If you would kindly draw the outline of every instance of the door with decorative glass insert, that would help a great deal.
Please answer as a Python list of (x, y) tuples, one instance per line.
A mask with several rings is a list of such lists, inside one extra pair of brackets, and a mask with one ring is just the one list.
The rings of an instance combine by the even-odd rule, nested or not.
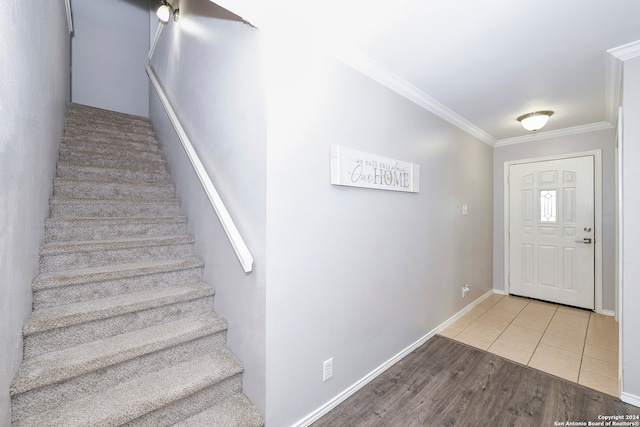
[(571, 158), (510, 165), (509, 170), (509, 293), (594, 310), (594, 235), (595, 208), (594, 183), (594, 156)]

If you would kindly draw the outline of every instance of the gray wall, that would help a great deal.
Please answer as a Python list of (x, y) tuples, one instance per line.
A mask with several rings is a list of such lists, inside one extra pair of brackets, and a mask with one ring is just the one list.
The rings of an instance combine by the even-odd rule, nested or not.
[(73, 0), (74, 28), (74, 36), (72, 40), (73, 61), (72, 78), (72, 101), (78, 103), (147, 117), (149, 112), (149, 85), (144, 68), (149, 50), (148, 36), (149, 28), (149, 11), (148, 0)]
[(638, 187), (640, 180), (640, 121), (636, 118), (640, 117), (640, 57), (624, 62), (623, 119), (623, 153), (622, 158), (623, 214), (623, 243), (622, 290), (623, 294), (622, 303), (622, 331), (623, 393), (633, 396), (635, 405), (640, 405), (640, 342), (637, 328), (640, 323), (640, 243), (640, 194)]
[(504, 291), (504, 163), (509, 161), (557, 155), (598, 149), (602, 150), (603, 178), (603, 262), (602, 270), (603, 278), (603, 310), (615, 311), (615, 203), (616, 198), (615, 185), (615, 129), (606, 130), (548, 139), (494, 148), (493, 181), (494, 203), (493, 209), (494, 213), (493, 232), (494, 245), (493, 252), (493, 288)]
[(2, 117), (2, 131), (0, 135), (0, 384), (0, 425), (7, 427), (10, 423), (9, 385), (22, 359), (22, 327), (31, 312), (31, 282), (38, 273), (39, 247), (43, 240), (45, 219), (48, 215), (48, 202), (52, 189), (52, 181), (69, 98), (69, 67), (70, 57), (69, 40), (64, 1), (43, 2), (38, 0), (8, 1), (0, 15), (0, 39), (4, 45), (0, 62), (0, 111)]
[[(267, 418), (268, 426), (289, 425), (306, 416), (433, 330), (476, 298), (492, 289), (492, 148), (355, 71), (310, 49), (288, 51), (287, 44), (264, 48), (265, 35), (205, 0), (182, 0), (180, 21), (165, 27), (151, 63), (198, 152), (256, 258), (254, 273), (244, 276), (211, 211), (156, 97), (151, 96), (151, 115), (201, 255), (205, 259), (207, 280), (216, 287), (216, 310), (230, 321), (229, 346), (245, 363), (245, 391)], [(419, 163), (422, 173), (420, 194), (408, 194), (330, 186), (330, 145), (335, 143), (397, 159)], [(323, 384), (321, 377), (322, 361), (334, 356), (334, 378)], [(462, 284), (471, 284), (472, 293), (465, 300), (460, 295)], [(470, 205), (470, 215), (462, 217), (462, 204)], [(267, 71), (260, 62), (263, 53), (270, 63)], [(309, 47), (299, 36), (291, 41)], [(270, 95), (265, 106), (264, 90)]]
[[(272, 45), (266, 54), (270, 60), (268, 117), (267, 198), (267, 426), (288, 426), (316, 410), (434, 329), (475, 299), (492, 289), (492, 148), (354, 70), (317, 52), (299, 34)], [(420, 193), (415, 194), (335, 186), (330, 185), (330, 144), (338, 144), (386, 157), (420, 164)], [(322, 363), (333, 357), (333, 379), (322, 382)], [(460, 290), (465, 283), (471, 285), (471, 294), (463, 300)], [(462, 216), (462, 204), (469, 205), (469, 216)]]
[(180, 4), (181, 16), (179, 23), (170, 22), (164, 29), (152, 60), (152, 64), (175, 110), (219, 193), (255, 259), (254, 271), (246, 276), (195, 174), (154, 92), (151, 101), (151, 118), (189, 222), (189, 230), (196, 238), (196, 250), (206, 263), (205, 279), (216, 288), (215, 310), (229, 321), (228, 346), (242, 360), (245, 367), (244, 391), (264, 414), (265, 408), (265, 282), (266, 130), (263, 88), (261, 84), (260, 45), (258, 31), (207, 0), (182, 0)]

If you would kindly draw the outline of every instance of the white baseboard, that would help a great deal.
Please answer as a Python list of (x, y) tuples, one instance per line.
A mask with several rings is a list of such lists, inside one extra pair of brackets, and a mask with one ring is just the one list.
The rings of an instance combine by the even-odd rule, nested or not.
[(615, 311), (611, 310), (603, 310), (601, 314), (608, 316), (614, 317), (615, 315)]
[(480, 297), (467, 306), (462, 310), (434, 329), (435, 333), (433, 335), (438, 333), (445, 329), (470, 311), (480, 303), (495, 293), (499, 293), (492, 289), (484, 294)]
[(623, 402), (633, 405), (637, 407), (640, 407), (640, 397), (629, 393), (622, 392), (620, 398)]
[(292, 427), (307, 427), (319, 419), (373, 380), (404, 357), (412, 352), (438, 333), (446, 328), (483, 301), (495, 293), (501, 293), (498, 291), (491, 290), (486, 293), (471, 303), (462, 310), (429, 332), (418, 340), (384, 363), (322, 406), (292, 425)]
[(619, 399), (626, 403), (633, 405), (637, 407), (640, 407), (640, 397), (628, 393), (622, 392)]

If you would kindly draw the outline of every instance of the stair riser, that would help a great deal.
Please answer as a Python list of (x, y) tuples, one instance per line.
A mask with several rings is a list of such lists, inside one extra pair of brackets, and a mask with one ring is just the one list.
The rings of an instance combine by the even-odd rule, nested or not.
[(137, 143), (129, 141), (119, 141), (111, 139), (106, 139), (92, 138), (91, 140), (79, 137), (63, 137), (61, 145), (62, 149), (73, 150), (77, 148), (82, 150), (86, 150), (108, 154), (111, 153), (118, 155), (123, 153), (123, 150), (131, 151), (136, 155), (152, 155), (157, 158), (160, 153), (159, 147), (155, 144), (141, 143)]
[(84, 110), (80, 111), (70, 109), (67, 116), (67, 121), (85, 122), (89, 123), (93, 122), (98, 123), (108, 123), (123, 124), (132, 126), (151, 127), (149, 119), (145, 117), (125, 115), (111, 112), (109, 111), (88, 111)]
[(63, 162), (68, 163), (90, 166), (115, 167), (118, 168), (142, 168), (150, 170), (165, 170), (165, 162), (156, 156), (149, 158), (133, 155), (126, 157), (122, 155), (93, 153), (89, 152), (71, 152), (68, 150), (60, 150), (59, 160)]
[(237, 374), (214, 385), (197, 392), (185, 398), (181, 399), (139, 418), (127, 423), (126, 427), (151, 427), (170, 426), (186, 418), (196, 414), (211, 406), (218, 404), (227, 398), (241, 391), (242, 385), (242, 378), (241, 374)]
[(115, 296), (126, 293), (143, 291), (188, 283), (195, 283), (203, 280), (203, 268), (192, 268), (188, 269), (147, 275), (130, 278), (126, 278), (103, 281), (88, 282), (76, 285), (38, 290), (33, 292), (33, 303), (34, 309), (39, 309)]
[(152, 125), (148, 122), (123, 120), (119, 119), (100, 119), (96, 118), (86, 119), (71, 117), (66, 120), (65, 125), (69, 129), (73, 128), (80, 129), (88, 129), (88, 132), (92, 132), (94, 129), (99, 132), (114, 130), (121, 132), (130, 132), (136, 134), (155, 135)]
[(24, 358), (33, 357), (37, 355), (70, 347), (80, 344), (155, 325), (205, 313), (210, 313), (213, 309), (213, 296), (188, 301), (156, 307), (136, 312), (52, 330), (38, 334), (24, 336)]
[(180, 206), (177, 204), (154, 204), (150, 203), (138, 204), (107, 204), (93, 203), (89, 204), (73, 203), (64, 203), (62, 204), (52, 204), (50, 210), (50, 216), (54, 218), (98, 217), (140, 217), (163, 216), (176, 216), (180, 215)]
[(191, 243), (181, 244), (119, 249), (52, 254), (42, 255), (40, 258), (40, 272), (59, 271), (67, 269), (75, 269), (89, 267), (93, 267), (127, 263), (133, 260), (140, 262), (157, 260), (161, 259), (184, 258), (194, 255), (193, 244)]
[(155, 143), (155, 134), (144, 132), (139, 133), (137, 132), (120, 132), (117, 128), (103, 129), (99, 129), (88, 126), (81, 127), (80, 125), (76, 127), (67, 127), (64, 132), (64, 136), (69, 137), (87, 137), (91, 139), (95, 137), (100, 138), (109, 138), (140, 142), (144, 142), (152, 144)]
[(153, 132), (153, 128), (149, 120), (144, 120), (115, 118), (87, 117), (70, 116), (65, 120), (65, 125), (69, 127), (81, 127), (94, 126), (97, 128), (116, 128), (120, 130), (125, 130), (125, 129), (140, 133)]
[(78, 180), (84, 180), (118, 182), (145, 183), (170, 183), (168, 175), (165, 171), (155, 173), (142, 170), (143, 171), (120, 169), (94, 168), (86, 166), (63, 164), (58, 164), (57, 171), (57, 177), (62, 178)]
[(153, 199), (164, 198), (172, 198), (175, 194), (175, 186), (167, 184), (160, 186), (136, 186), (113, 183), (103, 183), (80, 181), (81, 182), (69, 183), (67, 182), (54, 184), (54, 196), (59, 197), (90, 198), (149, 198)]
[(128, 122), (120, 120), (85, 120), (73, 118), (66, 119), (65, 126), (68, 131), (82, 131), (92, 133), (111, 133), (153, 136), (155, 136), (155, 133), (150, 125), (133, 122)]
[(87, 224), (47, 226), (45, 228), (45, 243), (61, 241), (87, 241), (104, 239), (109, 240), (125, 237), (135, 238), (144, 237), (158, 237), (170, 235), (181, 235), (187, 233), (187, 226), (186, 222), (161, 222), (157, 223), (141, 223), (119, 224), (108, 223), (102, 224)]
[(213, 334), (138, 357), (66, 380), (59, 383), (38, 388), (12, 397), (12, 417), (14, 421), (22, 417), (26, 414), (42, 411), (61, 405), (68, 401), (83, 397), (87, 392), (96, 393), (137, 377), (160, 370), (165, 367), (192, 359), (196, 355), (208, 353), (225, 346), (226, 338), (226, 331), (221, 331)]

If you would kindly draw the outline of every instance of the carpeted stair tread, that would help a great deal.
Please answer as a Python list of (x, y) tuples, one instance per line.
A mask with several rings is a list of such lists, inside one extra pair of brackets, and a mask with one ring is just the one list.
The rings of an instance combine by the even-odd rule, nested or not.
[(72, 126), (66, 126), (64, 134), (67, 136), (84, 135), (90, 132), (93, 135), (111, 138), (126, 139), (134, 141), (145, 142), (151, 144), (155, 144), (155, 134), (152, 130), (135, 128), (135, 129), (110, 126), (92, 125), (85, 125), (75, 124)]
[(152, 125), (149, 119), (144, 118), (141, 120), (134, 118), (105, 117), (98, 115), (86, 115), (82, 116), (74, 115), (69, 115), (65, 121), (65, 125), (70, 127), (79, 125), (84, 126), (89, 125), (99, 127), (112, 127), (116, 126), (120, 129), (131, 129), (135, 131), (144, 130), (154, 131)]
[(57, 176), (61, 178), (84, 180), (107, 181), (132, 182), (143, 182), (170, 183), (169, 176), (165, 171), (143, 170), (104, 167), (100, 166), (93, 166), (66, 164), (58, 162), (57, 172)]
[(45, 222), (45, 228), (50, 227), (88, 225), (109, 225), (132, 224), (147, 224), (173, 222), (186, 223), (188, 219), (184, 216), (170, 216), (164, 217), (156, 216), (154, 217), (98, 217), (88, 218), (84, 217), (72, 218), (48, 218)]
[(264, 420), (256, 409), (243, 393), (237, 393), (214, 406), (182, 421), (173, 425), (173, 427), (192, 427), (196, 426), (217, 427), (262, 427), (264, 424)]
[(94, 149), (87, 149), (71, 148), (67, 146), (61, 146), (59, 150), (59, 160), (64, 162), (89, 165), (102, 165), (106, 166), (113, 165), (122, 165), (139, 164), (157, 168), (165, 168), (166, 162), (157, 152), (137, 152), (132, 150), (128, 150), (124, 153), (115, 150), (111, 152), (104, 150), (100, 150), (98, 146)]
[(76, 252), (83, 252), (146, 247), (153, 246), (185, 244), (194, 243), (195, 239), (191, 236), (187, 235), (181, 235), (179, 236), (169, 236), (126, 239), (85, 241), (50, 242), (41, 246), (40, 252), (42, 256)]
[(104, 153), (121, 153), (123, 149), (130, 151), (137, 155), (153, 154), (155, 156), (161, 155), (159, 147), (156, 145), (145, 143), (139, 143), (131, 141), (103, 138), (96, 138), (90, 139), (79, 136), (63, 136), (60, 148), (67, 149), (74, 149), (79, 148), (85, 152), (90, 151)]
[(120, 128), (134, 128), (134, 130), (144, 129), (153, 131), (152, 125), (149, 119), (145, 118), (117, 117), (105, 117), (101, 115), (91, 115), (85, 114), (83, 117), (75, 114), (71, 114), (66, 118), (65, 123), (66, 126), (84, 125), (105, 126), (111, 126), (109, 127), (117, 126)]
[(75, 103), (71, 103), (68, 108), (68, 117), (91, 117), (96, 116), (104, 119), (115, 120), (120, 119), (135, 122), (148, 123), (149, 119), (147, 117), (110, 110), (102, 109), (102, 108)]
[(204, 266), (203, 260), (194, 256), (189, 258), (179, 259), (173, 259), (110, 265), (70, 270), (48, 272), (39, 274), (35, 279), (32, 285), (34, 291), (59, 287), (77, 285), (89, 282), (128, 278), (165, 272), (194, 268), (200, 268)]
[(50, 204), (89, 204), (93, 203), (100, 204), (112, 204), (116, 205), (127, 204), (156, 204), (179, 205), (180, 203), (176, 198), (152, 198), (146, 199), (126, 198), (122, 197), (116, 198), (85, 198), (63, 197), (52, 197), (50, 200)]
[[(177, 199), (164, 197), (155, 199), (134, 199), (129, 197), (95, 198), (58, 197), (53, 197), (49, 200), (49, 204), (53, 207), (64, 205), (83, 205), (87, 207), (91, 205), (108, 205), (121, 206), (125, 208), (129, 205), (136, 205), (140, 206), (151, 205), (163, 205), (169, 207), (179, 207), (180, 203)], [(97, 217), (100, 218), (114, 218), (106, 216), (104, 217)], [(53, 218), (58, 218), (61, 216), (57, 216)], [(121, 218), (123, 215), (119, 215)]]
[[(92, 173), (117, 176), (118, 175), (127, 175), (129, 174), (154, 176), (160, 179), (168, 177), (168, 174), (164, 168), (146, 169), (99, 166), (78, 164), (62, 162), (58, 162), (58, 172), (69, 173), (69, 174), (76, 171), (81, 171), (87, 173)], [(57, 177), (64, 178), (70, 179), (64, 175)], [(136, 182), (133, 178), (132, 183)]]
[(137, 135), (149, 135), (155, 137), (155, 133), (150, 123), (139, 121), (128, 122), (125, 120), (101, 120), (97, 118), (82, 118), (70, 117), (65, 122), (65, 126), (67, 130), (81, 130), (85, 133), (106, 132), (114, 132)]
[[(72, 139), (63, 139), (58, 151), (61, 157), (67, 156), (101, 156), (110, 158), (112, 160), (134, 160), (151, 161), (166, 164), (166, 161), (162, 157), (159, 147), (151, 145), (138, 148), (129, 146), (125, 144), (106, 144), (99, 142), (95, 142)], [(123, 152), (126, 147), (127, 151)]]
[(68, 427), (79, 426), (112, 426), (121, 425), (178, 400), (218, 383), (231, 376), (243, 372), (242, 364), (227, 349), (223, 348), (210, 354), (122, 383), (117, 386), (62, 405), (54, 409), (45, 411), (19, 419), (14, 423), (14, 427), (51, 425)]
[(44, 244), (40, 250), (40, 272), (46, 272), (113, 264), (128, 263), (132, 258), (141, 261), (153, 261), (159, 259), (166, 259), (174, 257), (187, 257), (193, 254), (193, 246), (195, 239), (191, 235), (183, 234), (174, 236), (158, 236), (131, 238), (118, 238), (111, 240), (66, 241), (56, 241)]
[(84, 197), (125, 197), (140, 198), (151, 197), (155, 198), (160, 197), (173, 197), (175, 194), (175, 187), (169, 183), (157, 183), (106, 181), (81, 180), (66, 178), (56, 178), (54, 181), (54, 196), (70, 196), (79, 198)]
[(98, 164), (101, 162), (107, 162), (116, 165), (129, 165), (134, 162), (150, 165), (164, 168), (167, 162), (162, 157), (158, 151), (148, 150), (133, 150), (126, 148), (127, 150), (123, 152), (126, 147), (109, 147), (112, 149), (100, 146), (84, 146), (81, 148), (78, 146), (61, 145), (58, 151), (60, 161), (68, 163), (87, 164)]
[[(110, 143), (117, 142), (126, 145), (154, 146), (158, 143), (152, 135), (140, 135), (124, 132), (110, 132), (106, 131), (104, 132), (92, 131), (89, 138), (93, 141), (98, 141)], [(62, 137), (71, 139), (80, 138), (84, 140), (88, 140), (87, 132), (80, 129), (74, 130), (66, 129)]]
[(113, 217), (67, 218), (50, 218), (45, 223), (45, 243), (57, 241), (85, 240), (114, 239), (124, 236), (135, 237), (187, 234), (187, 218), (179, 215), (159, 217)]
[(228, 322), (212, 313), (190, 317), (86, 343), (33, 357), (23, 363), (11, 386), (11, 394), (15, 395), (50, 384), (55, 383), (150, 353), (222, 331), (226, 330)]
[(54, 218), (87, 217), (123, 217), (146, 216), (158, 215), (159, 216), (172, 216), (180, 214), (180, 201), (174, 198), (100, 198), (94, 198), (51, 197), (50, 202), (50, 216)]
[(45, 221), (45, 242), (72, 240), (95, 240), (125, 235), (136, 236), (158, 235), (163, 230), (169, 229), (186, 231), (187, 217), (179, 215), (174, 216), (140, 217), (86, 217), (70, 218), (66, 217), (50, 218)]
[(23, 328), (23, 333), (25, 337), (56, 329), (130, 313), (141, 311), (151, 308), (214, 295), (214, 289), (202, 283), (188, 285), (176, 286), (148, 291), (118, 295), (113, 297), (34, 310)]

